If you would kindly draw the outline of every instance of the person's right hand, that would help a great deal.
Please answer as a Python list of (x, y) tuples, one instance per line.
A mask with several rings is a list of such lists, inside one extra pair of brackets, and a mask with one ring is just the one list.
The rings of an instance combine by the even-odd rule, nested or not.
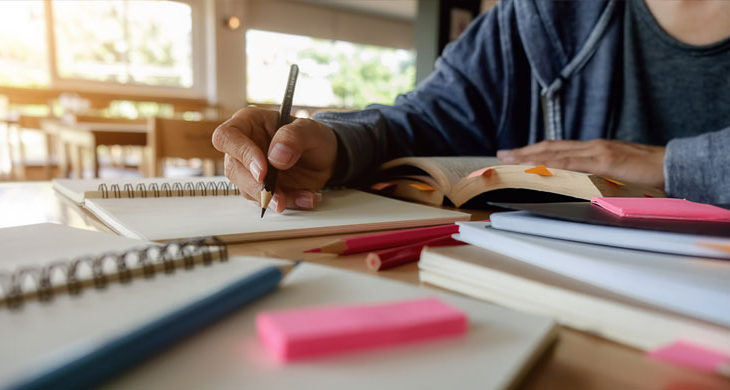
[(324, 186), (333, 173), (337, 155), (337, 141), (333, 130), (325, 125), (313, 120), (299, 118), (277, 130), (278, 112), (258, 108), (248, 107), (240, 110), (215, 130), (212, 137), (214, 147), (225, 154), (225, 176), (238, 186), (244, 196), (258, 202), (263, 182), (267, 172), (267, 157), (272, 166), (279, 169), (275, 193), (269, 207), (277, 212), (281, 212), (287, 208), (314, 208), (319, 198), (316, 192)]

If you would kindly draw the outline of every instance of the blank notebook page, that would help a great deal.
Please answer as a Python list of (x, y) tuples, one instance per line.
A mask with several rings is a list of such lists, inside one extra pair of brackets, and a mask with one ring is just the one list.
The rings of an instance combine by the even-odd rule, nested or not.
[(410, 203), (353, 190), (325, 191), (322, 202), (313, 210), (287, 210), (279, 215), (270, 210), (260, 219), (261, 210), (259, 205), (240, 196), (219, 196), (117, 199), (87, 199), (85, 206), (113, 229), (128, 237), (159, 241), (214, 235), (226, 241), (247, 241), (390, 229), (451, 223), (457, 220), (469, 220), (469, 214)]

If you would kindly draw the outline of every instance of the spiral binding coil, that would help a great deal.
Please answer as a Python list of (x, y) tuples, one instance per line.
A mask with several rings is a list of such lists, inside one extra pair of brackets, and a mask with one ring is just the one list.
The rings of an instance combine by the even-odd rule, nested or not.
[(102, 198), (130, 198), (139, 197), (146, 198), (146, 197), (201, 196), (235, 195), (239, 194), (238, 188), (231, 182), (227, 180), (221, 180), (217, 181), (194, 181), (165, 183), (153, 183), (147, 184), (143, 183), (139, 183), (135, 185), (128, 183), (122, 185), (118, 184), (114, 184), (108, 185), (104, 183), (98, 185), (97, 191), (101, 193)]
[[(208, 237), (172, 242), (160, 245), (133, 249), (119, 253), (106, 253), (96, 256), (88, 256), (75, 258), (68, 261), (57, 261), (38, 267), (24, 267), (12, 272), (0, 271), (0, 285), (2, 292), (0, 299), (10, 309), (19, 308), (28, 296), (35, 296), (41, 301), (50, 301), (56, 292), (65, 290), (70, 294), (79, 294), (88, 282), (95, 288), (100, 289), (105, 288), (113, 279), (120, 283), (127, 283), (137, 276), (147, 278), (154, 277), (157, 272), (172, 273), (178, 268), (191, 269), (198, 263), (209, 266), (216, 259), (224, 263), (228, 258), (227, 251), (224, 243), (215, 237)], [(80, 280), (79, 275), (83, 267), (91, 272), (91, 280)], [(61, 276), (65, 282), (54, 286), (52, 278), (57, 275)], [(107, 274), (107, 268), (112, 268), (115, 272)], [(29, 283), (33, 288), (28, 288)]]

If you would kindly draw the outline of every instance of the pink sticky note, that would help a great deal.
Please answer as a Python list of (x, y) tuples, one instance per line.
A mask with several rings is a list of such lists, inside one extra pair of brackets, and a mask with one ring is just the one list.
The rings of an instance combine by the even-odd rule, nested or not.
[(257, 315), (256, 322), (259, 339), (279, 361), (286, 361), (377, 347), (383, 347), (416, 341), (454, 336), (465, 333), (468, 321), (462, 312), (434, 298), (422, 299), (382, 304), (321, 307), (262, 312)]
[(688, 220), (707, 221), (721, 221), (725, 220), (730, 221), (730, 210), (707, 204), (692, 202), (684, 199), (666, 198), (635, 198), (613, 197), (591, 198), (592, 203), (614, 214), (622, 217), (643, 218)]
[(378, 182), (380, 183), (376, 183), (371, 186), (371, 189), (378, 191), (381, 191), (385, 189), (395, 185), (397, 183), (389, 182)]
[(715, 372), (725, 365), (730, 363), (730, 356), (720, 352), (697, 346), (686, 342), (679, 341), (669, 345), (653, 350), (648, 353), (649, 356), (655, 359), (661, 360), (707, 372)]
[(471, 178), (482, 176), (487, 177), (491, 175), (494, 171), (494, 169), (490, 167), (486, 167), (486, 168), (479, 169), (472, 172), (466, 177)]

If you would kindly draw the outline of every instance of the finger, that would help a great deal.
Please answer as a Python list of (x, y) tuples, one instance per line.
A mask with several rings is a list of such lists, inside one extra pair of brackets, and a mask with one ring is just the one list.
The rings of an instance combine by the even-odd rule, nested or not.
[(230, 126), (225, 123), (216, 129), (213, 135), (213, 144), (215, 148), (238, 161), (249, 171), (252, 178), (256, 181), (260, 183), (266, 175), (266, 159), (261, 148), (250, 138), (243, 133), (239, 128)]
[(316, 123), (307, 119), (298, 119), (287, 125), (283, 126), (273, 135), (268, 152), (268, 159), (271, 164), (278, 169), (285, 170), (291, 168), (299, 159), (304, 151), (317, 147), (322, 142), (322, 138)]
[(261, 185), (253, 178), (248, 170), (236, 159), (227, 154), (226, 153), (224, 160), (224, 166), (225, 176), (238, 187), (242, 194), (249, 199), (259, 202), (261, 189)]
[(268, 146), (267, 143), (277, 128), (278, 120), (278, 113), (275, 111), (252, 107), (246, 107), (239, 110), (230, 118), (226, 121), (227, 125), (240, 129), (246, 135), (250, 137), (264, 149)]
[(500, 161), (504, 163), (512, 163), (527, 156), (543, 153), (551, 153), (568, 150), (583, 149), (591, 147), (588, 142), (571, 140), (560, 140), (562, 141), (547, 140), (520, 148), (509, 150), (500, 150), (497, 152), (497, 156)]
[(577, 157), (592, 157), (602, 154), (594, 147), (587, 147), (583, 148), (555, 151), (549, 151), (527, 155), (513, 156), (510, 161), (511, 164), (531, 164), (538, 161), (542, 164), (561, 159)]
[(590, 156), (573, 156), (562, 158), (554, 159), (547, 161), (536, 161), (537, 164), (542, 164), (550, 168), (563, 169), (567, 170), (597, 174), (603, 174), (603, 165), (601, 161), (598, 157)]
[(315, 208), (318, 202), (321, 201), (322, 197), (321, 193), (317, 193), (305, 190), (287, 191), (277, 188), (270, 204), (270, 208), (278, 213), (282, 212), (286, 209), (302, 209), (307, 210)]

